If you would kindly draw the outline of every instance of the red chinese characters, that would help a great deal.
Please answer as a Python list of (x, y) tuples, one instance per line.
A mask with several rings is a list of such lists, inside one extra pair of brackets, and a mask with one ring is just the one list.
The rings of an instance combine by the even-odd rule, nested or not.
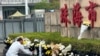
[(79, 28), (81, 26), (82, 20), (83, 17), (81, 12), (80, 11), (81, 6), (79, 5), (81, 4), (77, 3), (74, 5), (73, 12), (73, 24), (78, 26)]
[(67, 15), (68, 17), (68, 9), (66, 3), (65, 6), (64, 4), (65, 8), (61, 8), (61, 23), (65, 23), (66, 27), (68, 26), (68, 22), (69, 24), (72, 23), (68, 20)]
[(96, 22), (97, 12), (93, 9), (98, 5), (96, 3), (89, 1), (90, 5), (87, 7), (86, 8), (86, 9), (88, 12), (89, 13), (88, 18), (91, 22), (91, 26), (93, 29), (94, 25), (94, 22)]

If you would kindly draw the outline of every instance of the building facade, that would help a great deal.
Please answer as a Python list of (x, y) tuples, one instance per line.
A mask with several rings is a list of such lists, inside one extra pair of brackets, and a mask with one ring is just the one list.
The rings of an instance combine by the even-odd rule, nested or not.
[[(24, 14), (25, 14), (25, 0), (0, 0), (0, 19), (2, 20), (3, 19), (7, 19), (9, 16), (10, 15), (16, 12), (17, 10)], [(27, 0), (29, 9), (29, 14), (31, 11), (31, 10), (35, 3), (41, 2), (43, 0)], [(49, 2), (49, 0), (46, 1)]]

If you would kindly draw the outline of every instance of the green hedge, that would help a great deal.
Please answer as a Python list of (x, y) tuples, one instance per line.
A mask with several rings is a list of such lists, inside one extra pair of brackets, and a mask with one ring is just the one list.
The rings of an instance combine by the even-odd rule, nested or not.
[(59, 9), (60, 4), (59, 1), (54, 1), (56, 0), (53, 1), (49, 3), (48, 3), (45, 1), (43, 1), (39, 3), (34, 4), (34, 7), (31, 9), (44, 9), (48, 10), (55, 9)]
[(78, 40), (75, 38), (62, 37), (61, 38), (60, 33), (54, 32), (55, 33), (46, 32), (48, 33), (43, 32), (39, 33), (40, 32), (37, 32), (33, 33), (26, 33), (14, 34), (10, 34), (9, 37), (11, 37), (13, 39), (18, 36), (22, 36), (27, 37), (32, 41), (35, 39), (33, 38), (37, 38), (42, 40), (42, 39), (46, 40), (47, 43), (53, 42), (57, 43), (61, 43), (60, 42), (64, 44), (65, 45), (72, 44), (73, 50), (75, 50), (81, 52), (87, 53), (91, 52), (96, 54), (100, 54), (100, 40), (86, 39)]

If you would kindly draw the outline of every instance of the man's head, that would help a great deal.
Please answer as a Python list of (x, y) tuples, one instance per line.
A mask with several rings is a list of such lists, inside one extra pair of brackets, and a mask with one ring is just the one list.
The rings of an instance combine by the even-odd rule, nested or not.
[(18, 38), (17, 41), (19, 41), (22, 45), (23, 43), (23, 38)]

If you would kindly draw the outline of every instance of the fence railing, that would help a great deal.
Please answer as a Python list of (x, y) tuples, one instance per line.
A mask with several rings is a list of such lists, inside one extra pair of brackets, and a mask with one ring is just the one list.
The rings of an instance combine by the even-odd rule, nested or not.
[(25, 32), (23, 33), (34, 32), (44, 32), (44, 18), (36, 18), (32, 19), (15, 19), (11, 20), (10, 18), (10, 20), (8, 19), (0, 21), (0, 39), (4, 39), (6, 37), (10, 34), (17, 33), (21, 33)]

